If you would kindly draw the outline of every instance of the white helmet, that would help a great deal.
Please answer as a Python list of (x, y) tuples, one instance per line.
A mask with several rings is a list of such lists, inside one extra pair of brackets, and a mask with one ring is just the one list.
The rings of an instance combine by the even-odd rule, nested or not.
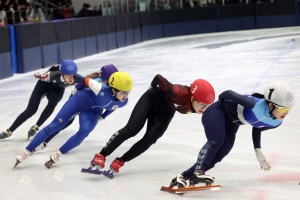
[(292, 88), (288, 85), (286, 83), (280, 82), (276, 82), (267, 86), (264, 92), (264, 98), (269, 101), (281, 107), (285, 107), (292, 108), (295, 102), (294, 92)]

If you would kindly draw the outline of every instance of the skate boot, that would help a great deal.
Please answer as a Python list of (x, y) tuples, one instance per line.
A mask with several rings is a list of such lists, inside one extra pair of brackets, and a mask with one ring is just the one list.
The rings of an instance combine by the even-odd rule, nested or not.
[(40, 128), (36, 125), (33, 125), (28, 132), (28, 136), (27, 141), (30, 137), (34, 136), (39, 129)]
[(182, 175), (184, 174), (180, 174), (172, 180), (170, 184), (171, 187), (177, 186), (179, 188), (186, 188), (188, 186), (187, 183), (187, 178)]
[(91, 168), (96, 167), (97, 167), (98, 171), (100, 169), (98, 168), (103, 168), (105, 167), (105, 163), (106, 159), (105, 158), (102, 154), (98, 153), (96, 155), (95, 153), (94, 159), (91, 161), (90, 166)]
[(117, 158), (111, 163), (110, 168), (112, 170), (116, 173), (118, 173), (120, 168), (123, 166), (124, 166), (124, 162), (121, 158)]
[(1, 133), (0, 134), (0, 139), (4, 139), (10, 137), (12, 134), (12, 132), (8, 129), (6, 130)]
[(18, 164), (24, 161), (31, 153), (31, 152), (26, 149), (23, 150), (18, 154), (16, 158), (17, 158), (16, 164), (15, 164), (13, 168), (16, 168)]
[(46, 144), (48, 143), (44, 142), (42, 143), (37, 147), (36, 147), (32, 153), (39, 151), (43, 149), (48, 145)]
[(59, 161), (59, 157), (63, 155), (62, 154), (59, 150), (56, 150), (55, 153), (54, 151), (50, 157), (50, 160), (45, 163), (45, 165), (48, 169), (52, 167), (53, 164), (58, 162)]
[(121, 158), (117, 158), (111, 163), (110, 168), (108, 171), (104, 171), (103, 174), (104, 175), (111, 179), (114, 178), (115, 175), (114, 174), (119, 172), (119, 170), (123, 165), (124, 167), (124, 162)]
[(207, 185), (212, 185), (214, 183), (215, 179), (214, 177), (207, 175), (205, 175), (205, 172), (201, 170), (196, 170), (192, 176), (189, 181), (190, 181), (190, 185), (193, 186), (199, 183), (205, 183)]

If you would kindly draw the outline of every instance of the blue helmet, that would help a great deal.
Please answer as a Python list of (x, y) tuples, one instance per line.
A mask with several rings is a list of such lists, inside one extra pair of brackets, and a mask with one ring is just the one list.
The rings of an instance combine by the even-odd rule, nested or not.
[(59, 69), (62, 74), (66, 74), (67, 75), (72, 74), (76, 74), (78, 70), (77, 64), (72, 60), (63, 60), (61, 64)]

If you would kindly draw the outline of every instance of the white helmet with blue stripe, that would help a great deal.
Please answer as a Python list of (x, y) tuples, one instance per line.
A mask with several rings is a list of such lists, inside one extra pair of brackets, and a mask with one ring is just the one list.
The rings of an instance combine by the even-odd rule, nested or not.
[(290, 108), (294, 106), (295, 100), (294, 92), (292, 88), (292, 87), (285, 83), (281, 82), (276, 82), (272, 83), (265, 88), (264, 94), (264, 98), (269, 101), (280, 107), (286, 107)]

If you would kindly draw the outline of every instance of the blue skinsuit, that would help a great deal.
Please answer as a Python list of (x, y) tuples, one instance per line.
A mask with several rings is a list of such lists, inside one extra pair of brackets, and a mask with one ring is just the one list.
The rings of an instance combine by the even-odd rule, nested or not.
[(74, 135), (59, 149), (62, 154), (65, 154), (72, 149), (79, 145), (89, 134), (93, 130), (97, 123), (99, 115), (99, 113), (106, 109), (107, 113), (111, 112), (126, 105), (128, 101), (128, 98), (123, 102), (116, 100), (113, 95), (112, 88), (106, 85), (107, 84), (102, 84), (101, 89), (96, 95), (91, 89), (87, 88), (82, 90), (78, 92), (71, 98), (67, 101), (54, 119), (51, 123), (40, 131), (26, 148), (27, 150), (31, 152), (48, 137), (55, 133), (56, 131), (60, 130), (67, 124), (74, 114), (80, 113), (79, 117), (80, 127), (78, 132)]
[(236, 134), (240, 125), (249, 124), (253, 126), (252, 131), (252, 135), (254, 146), (254, 148), (260, 148), (261, 131), (262, 131), (278, 127), (283, 121), (270, 117), (268, 104), (265, 99), (257, 98), (250, 95), (241, 95), (229, 90), (218, 95), (220, 100), (210, 105), (204, 113), (202, 119), (202, 123), (204, 127), (206, 136), (208, 140), (206, 144), (202, 148), (199, 153), (197, 161), (192, 167), (182, 174), (186, 177), (190, 178), (195, 170), (201, 170), (206, 171), (214, 167), (216, 163), (221, 161), (230, 151), (234, 144)]

